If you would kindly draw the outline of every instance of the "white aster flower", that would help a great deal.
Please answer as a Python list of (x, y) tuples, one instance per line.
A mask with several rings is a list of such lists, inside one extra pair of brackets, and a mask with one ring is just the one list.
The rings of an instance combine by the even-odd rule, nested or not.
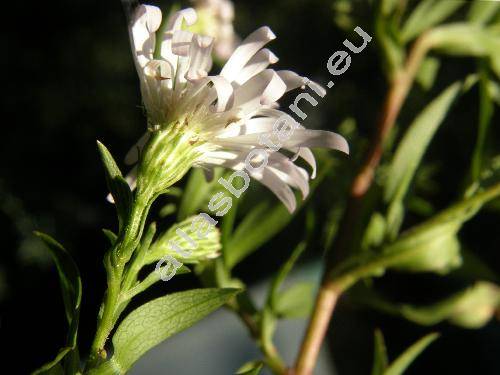
[[(212, 64), (211, 54), (214, 43), (214, 38), (187, 31), (183, 26), (193, 25), (198, 17), (192, 7), (175, 13), (162, 26), (162, 16), (160, 8), (141, 4), (133, 13), (129, 26), (134, 59), (140, 82), (143, 101), (145, 106), (149, 130), (126, 157), (126, 163), (131, 164), (138, 162), (140, 150), (148, 143), (146, 149), (141, 154), (141, 165), (149, 165), (144, 172), (140, 166), (137, 173), (142, 176), (164, 173), (163, 189), (167, 187), (184, 175), (191, 166), (202, 167), (209, 172), (215, 165), (242, 171), (247, 156), (252, 150), (264, 148), (263, 144), (277, 144), (275, 133), (277, 124), (286, 122), (292, 129), (287, 138), (282, 140), (277, 148), (266, 148), (268, 163), (263, 170), (250, 172), (250, 176), (269, 188), (293, 212), (296, 204), (292, 188), (299, 189), (304, 197), (308, 194), (309, 172), (293, 163), (299, 156), (311, 166), (313, 179), (316, 167), (315, 159), (309, 147), (324, 147), (348, 153), (348, 145), (344, 138), (333, 132), (306, 129), (284, 112), (278, 109), (277, 101), (288, 91), (313, 84), (307, 79), (287, 70), (275, 71), (268, 67), (278, 60), (271, 51), (262, 47), (276, 37), (268, 27), (261, 27), (241, 42), (218, 75), (209, 75)], [(258, 163), (263, 154), (256, 153), (252, 162)], [(280, 149), (295, 155), (292, 159), (281, 153)], [(315, 90), (320, 90), (318, 85), (314, 84)]]

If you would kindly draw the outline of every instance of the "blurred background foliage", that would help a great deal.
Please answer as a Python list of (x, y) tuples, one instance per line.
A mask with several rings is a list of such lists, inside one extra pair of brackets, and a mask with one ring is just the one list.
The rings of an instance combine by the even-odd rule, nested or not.
[[(9, 20), (17, 22), (2, 35), (6, 49), (3, 143), (0, 153), (4, 161), (0, 178), (0, 218), (3, 242), (0, 267), (1, 339), (10, 349), (8, 354), (26, 357), (19, 367), (9, 373), (26, 373), (50, 358), (64, 338), (63, 310), (57, 278), (49, 254), (31, 234), (36, 229), (53, 234), (74, 255), (82, 273), (84, 293), (80, 334), (82, 347), (88, 347), (95, 328), (95, 317), (106, 281), (101, 259), (108, 242), (98, 228), (107, 228), (114, 219), (114, 208), (105, 201), (106, 187), (94, 140), (102, 140), (118, 160), (143, 132), (144, 118), (121, 3), (74, 0), (70, 4), (58, 1), (7, 4)], [(335, 234), (344, 207), (347, 189), (373, 131), (391, 76), (391, 63), (397, 64), (399, 51), (414, 38), (410, 28), (395, 36), (396, 27), (386, 28), (405, 14), (401, 6), (378, 22), (373, 16), (378, 2), (337, 0), (235, 1), (237, 34), (244, 36), (265, 23), (279, 36), (271, 47), (279, 58), (278, 68), (291, 69), (322, 83), (330, 79), (325, 63), (359, 24), (375, 38), (364, 52), (354, 56), (350, 69), (340, 78), (316, 108), (309, 110), (305, 126), (339, 131), (350, 141), (352, 154), (349, 159), (317, 152), (321, 168), (311, 196), (291, 220), (273, 196), (254, 182), (231, 219), (237, 227), (250, 218), (269, 217), (260, 213), (276, 208), (275, 218), (288, 225), (280, 234), (269, 233), (269, 241), (258, 251), (243, 248), (240, 253), (248, 255), (243, 263), (224, 258), (235, 276), (251, 284), (272, 276), (307, 234), (307, 246), (298, 264), (320, 258)], [(493, 202), (445, 239), (460, 243), (464, 261), (444, 278), (438, 274), (389, 272), (382, 278), (365, 281), (352, 289), (335, 312), (334, 327), (329, 342), (339, 373), (364, 374), (370, 372), (373, 347), (373, 332), (378, 326), (384, 334), (391, 359), (430, 330), (421, 324), (436, 324), (441, 336), (428, 351), (407, 373), (499, 373), (500, 329), (497, 319), (478, 330), (465, 330), (449, 323), (474, 326), (474, 322), (463, 322), (451, 310), (435, 304), (447, 298), (468, 302), (466, 288), (472, 285), (490, 300), (486, 284), (473, 284), (478, 280), (496, 283), (500, 269), (499, 201)], [(378, 194), (392, 195), (385, 183), (398, 167), (390, 164), (399, 141), (418, 113), (454, 82), (461, 81), (461, 86), (450, 87), (449, 96), (459, 97), (429, 142), (408, 194), (403, 194), (406, 216), (397, 218), (398, 207), (391, 208), (402, 229), (409, 228), (476, 191), (479, 185), (498, 180), (500, 143), (497, 106), (500, 96), (494, 69), (499, 67), (486, 58), (450, 56), (444, 47), (444, 54), (435, 51), (427, 58), (402, 112), (377, 179)], [(155, 214), (165, 227), (192, 214), (205, 203), (167, 196), (155, 206)], [(388, 232), (380, 235), (389, 206), (382, 200), (374, 203), (368, 234), (360, 238), (364, 251), (375, 247), (399, 225), (390, 224)], [(156, 286), (134, 304), (168, 292), (199, 286), (194, 276), (186, 275)], [(441, 1), (451, 21), (459, 21), (471, 16), (469, 8), (457, 0)], [(409, 12), (426, 1), (385, 2), (405, 4)], [(448, 42), (463, 45), (470, 32), (465, 32), (458, 40)], [(430, 20), (424, 9), (414, 21)], [(487, 22), (498, 26), (500, 17), (498, 13)], [(179, 185), (189, 193), (188, 177)], [(435, 246), (455, 249), (448, 241)], [(149, 2), (167, 8), (167, 2)], [(477, 138), (484, 140), (478, 153)], [(195, 172), (189, 178), (193, 180), (202, 177)], [(232, 240), (244, 248), (243, 240)], [(180, 209), (175, 218), (173, 205)], [(242, 229), (241, 239), (249, 239)], [(277, 311), (287, 311), (284, 304)], [(477, 306), (481, 300), (468, 303)]]

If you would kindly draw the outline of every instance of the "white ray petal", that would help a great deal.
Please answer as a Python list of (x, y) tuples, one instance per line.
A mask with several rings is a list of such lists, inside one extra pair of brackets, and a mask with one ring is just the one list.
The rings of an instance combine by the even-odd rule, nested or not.
[(286, 89), (286, 85), (277, 74), (276, 72), (270, 69), (266, 69), (253, 77), (235, 90), (235, 101), (234, 106), (240, 111), (241, 115), (248, 113), (253, 112), (264, 104), (268, 104), (274, 102), (282, 96)]
[(214, 41), (212, 37), (205, 36), (195, 35), (191, 42), (190, 50), (189, 52), (190, 58), (189, 69), (186, 76), (187, 80), (197, 80), (203, 78), (207, 76), (212, 64), (211, 53)]
[(172, 37), (172, 43), (171, 45), (172, 53), (179, 56), (188, 56), (189, 54), (191, 44), (194, 34), (188, 31), (184, 30), (178, 30), (180, 31), (175, 31)]
[(129, 31), (137, 70), (141, 75), (141, 69), (152, 59), (155, 46), (155, 33), (161, 23), (161, 11), (158, 7), (145, 5), (140, 5), (135, 11), (133, 18), (131, 22)]
[(240, 72), (234, 81), (239, 85), (241, 85), (254, 76), (258, 74), (267, 68), (271, 64), (277, 63), (279, 59), (268, 49), (263, 49), (258, 51), (247, 64)]
[(307, 82), (307, 78), (303, 77), (292, 71), (288, 70), (282, 70), (276, 72), (285, 83), (286, 85), (286, 90), (287, 92), (294, 89), (303, 87)]
[(130, 149), (126, 155), (124, 160), (125, 164), (130, 165), (134, 164), (138, 161), (139, 155), (139, 153), (148, 141), (150, 138), (150, 132), (145, 132), (141, 137), (134, 146)]
[(257, 52), (259, 50), (267, 43), (276, 37), (269, 27), (265, 26), (256, 30), (243, 40), (239, 47), (238, 46), (226, 63), (221, 72), (220, 75), (224, 77), (231, 82), (235, 80), (239, 74), (241, 70)]

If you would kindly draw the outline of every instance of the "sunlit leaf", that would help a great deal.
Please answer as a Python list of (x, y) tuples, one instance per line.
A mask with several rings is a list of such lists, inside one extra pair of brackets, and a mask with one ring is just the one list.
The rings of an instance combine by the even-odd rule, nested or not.
[(112, 339), (114, 351), (113, 356), (101, 366), (118, 369), (122, 372), (127, 370), (143, 355), (149, 350), (171, 336), (188, 328), (224, 304), (239, 291), (235, 289), (195, 289), (171, 294), (146, 303), (130, 313), (119, 326)]

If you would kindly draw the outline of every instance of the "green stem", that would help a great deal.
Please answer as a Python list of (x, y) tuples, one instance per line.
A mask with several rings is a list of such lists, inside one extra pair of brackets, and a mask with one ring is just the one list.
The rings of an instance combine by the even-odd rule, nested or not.
[(114, 326), (119, 315), (116, 311), (123, 310), (120, 306), (120, 298), (122, 293), (122, 289), (121, 285), (126, 265), (139, 243), (143, 230), (146, 217), (152, 202), (151, 194), (138, 192), (131, 208), (127, 223), (112, 249), (105, 256), (104, 263), (107, 274), (107, 289), (103, 302), (96, 332), (91, 348), (89, 362), (90, 366), (94, 366), (98, 363), (100, 359), (105, 359), (107, 355), (104, 348), (108, 337)]

